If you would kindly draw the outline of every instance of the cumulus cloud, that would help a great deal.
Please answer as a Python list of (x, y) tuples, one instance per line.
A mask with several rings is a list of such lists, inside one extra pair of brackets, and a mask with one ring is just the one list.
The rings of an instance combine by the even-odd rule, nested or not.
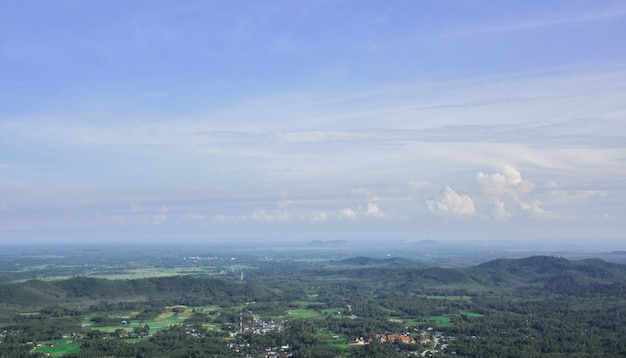
[(340, 216), (342, 219), (355, 220), (356, 218), (356, 212), (353, 210), (349, 208), (345, 208), (340, 211)]
[(477, 178), (487, 192), (497, 194), (507, 193), (516, 194), (526, 193), (531, 191), (534, 189), (535, 185), (529, 181), (523, 180), (520, 171), (511, 165), (507, 164), (499, 168), (499, 172), (488, 174), (481, 172), (477, 172)]
[[(496, 172), (489, 174), (481, 172), (477, 173), (476, 177), (486, 193), (492, 196), (493, 201), (490, 207), (488, 217), (492, 219), (501, 220), (509, 219), (513, 214), (506, 209), (504, 203), (508, 200), (512, 200), (522, 211), (539, 218), (547, 218), (553, 216), (551, 212), (541, 207), (539, 200), (531, 197), (535, 188), (535, 184), (522, 178), (521, 172), (510, 164), (500, 166)], [(555, 188), (559, 185), (553, 179), (543, 183), (543, 187), (547, 189)]]
[[(355, 219), (365, 217), (374, 218), (381, 218), (386, 216), (377, 203), (379, 199), (378, 195), (370, 190), (365, 188), (352, 189), (351, 194), (354, 196), (360, 197), (359, 200), (363, 204), (357, 204), (349, 208), (345, 208), (340, 211), (339, 216), (342, 219), (357, 220)], [(364, 202), (363, 197), (368, 200)]]
[(369, 202), (367, 208), (364, 213), (364, 215), (372, 217), (376, 217), (380, 218), (385, 216), (385, 214), (383, 213), (375, 202)]
[(502, 201), (498, 200), (492, 203), (491, 202), (489, 216), (490, 219), (499, 220), (506, 220), (512, 217), (512, 213), (506, 210), (505, 205)]
[(439, 197), (435, 199), (427, 200), (426, 203), (428, 210), (435, 214), (440, 215), (467, 216), (474, 215), (476, 212), (473, 200), (469, 196), (456, 193), (453, 189), (446, 185)]
[(328, 213), (324, 212), (315, 212), (310, 216), (309, 220), (314, 223), (323, 222), (327, 220), (328, 220), (329, 216)]
[(547, 218), (552, 216), (552, 213), (548, 210), (541, 208), (539, 201), (535, 201), (528, 203), (530, 202), (519, 202), (520, 207), (524, 210), (531, 213), (533, 216), (541, 218)]

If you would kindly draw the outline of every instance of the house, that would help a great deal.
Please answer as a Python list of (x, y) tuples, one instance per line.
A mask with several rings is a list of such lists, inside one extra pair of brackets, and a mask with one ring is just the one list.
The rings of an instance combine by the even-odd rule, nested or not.
[(399, 341), (406, 344), (415, 344), (416, 342), (414, 339), (407, 335), (395, 334), (376, 334), (376, 338), (379, 342), (383, 343), (390, 342), (394, 342)]

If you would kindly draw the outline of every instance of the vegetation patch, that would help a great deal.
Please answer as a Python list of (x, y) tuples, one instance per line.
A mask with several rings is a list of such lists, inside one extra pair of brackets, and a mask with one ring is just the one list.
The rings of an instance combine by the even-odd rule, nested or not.
[[(521, 356), (521, 352), (536, 356), (626, 356), (626, 324), (617, 318), (625, 315), (626, 266), (595, 261), (573, 262), (541, 258), (490, 262), (457, 275), (465, 280), (449, 280), (451, 269), (435, 271), (403, 266), (371, 267), (369, 259), (362, 259), (367, 264), (326, 268), (322, 265), (293, 265), (292, 261), (263, 262), (250, 257), (236, 262), (257, 267), (242, 283), (237, 272), (228, 271), (230, 280), (185, 275), (174, 278), (154, 278), (138, 280), (108, 280), (77, 276), (65, 281), (29, 281), (19, 284), (0, 284), (1, 357), (52, 356), (119, 357), (144, 356), (237, 356), (264, 357), (272, 350), (283, 356), (362, 357), (419, 356), (426, 347), (439, 350), (438, 355), (479, 356)], [(402, 343), (394, 337), (382, 344), (375, 339), (377, 333), (394, 336), (408, 332), (420, 344)], [(348, 341), (360, 337), (372, 341), (359, 347), (349, 346)], [(127, 267), (135, 273), (155, 273), (149, 268)], [(183, 268), (163, 267), (163, 271), (194, 269), (186, 264)], [(125, 274), (122, 265), (108, 271)], [(489, 320), (478, 318), (488, 311)]]
[(420, 325), (420, 324), (421, 323), (414, 319), (400, 319), (401, 322), (407, 327), (416, 327)]
[(76, 343), (71, 339), (58, 339), (56, 340), (45, 341), (41, 343), (40, 342), (41, 346), (36, 348), (34, 352), (42, 353), (50, 356), (54, 358), (61, 357), (66, 354), (76, 353), (80, 352), (80, 344)]
[(454, 325), (452, 325), (450, 317), (442, 316), (432, 316), (427, 318), (427, 322), (435, 325), (438, 327), (450, 327)]
[(316, 330), (316, 334), (315, 336), (331, 347), (342, 349), (342, 350), (351, 349), (350, 345), (346, 342), (349, 341), (344, 336), (331, 332), (330, 333), (326, 327), (318, 327)]
[(469, 317), (481, 317), (484, 315), (478, 313), (467, 311), (461, 311), (460, 314)]
[(323, 319), (324, 315), (319, 312), (313, 311), (315, 310), (305, 309), (292, 309), (287, 311), (290, 318), (301, 319)]

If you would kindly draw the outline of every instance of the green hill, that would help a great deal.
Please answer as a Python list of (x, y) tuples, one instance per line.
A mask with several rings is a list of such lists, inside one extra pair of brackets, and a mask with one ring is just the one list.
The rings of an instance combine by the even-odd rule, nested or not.
[(20, 311), (36, 310), (47, 306), (60, 306), (85, 307), (101, 300), (121, 302), (128, 301), (167, 301), (171, 303), (179, 303), (203, 305), (208, 304), (217, 304), (226, 305), (250, 301), (268, 301), (277, 297), (278, 293), (259, 284), (234, 282), (212, 278), (205, 278), (185, 276), (125, 280), (113, 280), (83, 277), (75, 277), (67, 280), (51, 281), (32, 280), (21, 283), (0, 285), (0, 307), (12, 310), (21, 307)]

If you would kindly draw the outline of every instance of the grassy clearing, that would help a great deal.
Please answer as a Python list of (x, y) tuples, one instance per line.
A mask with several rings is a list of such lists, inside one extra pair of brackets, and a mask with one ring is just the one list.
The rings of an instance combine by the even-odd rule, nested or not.
[(460, 314), (469, 317), (481, 317), (484, 315), (478, 313), (467, 311), (461, 311)]
[(288, 317), (296, 319), (322, 319), (325, 317), (322, 313), (314, 311), (315, 310), (305, 309), (291, 309), (287, 311), (288, 313)]
[(427, 322), (433, 324), (438, 327), (450, 327), (454, 325), (452, 325), (450, 317), (442, 316), (433, 316), (427, 318)]
[(332, 347), (339, 348), (343, 350), (352, 348), (347, 344), (348, 339), (347, 338), (328, 331), (328, 329), (324, 327), (319, 327), (316, 332), (316, 337), (319, 338)]
[[(83, 321), (83, 326), (87, 326), (93, 329), (97, 329), (103, 332), (113, 332), (118, 329), (123, 329), (126, 331), (131, 331), (135, 328), (146, 324), (150, 326), (150, 334), (154, 334), (158, 331), (167, 328), (171, 325), (178, 325), (191, 316), (193, 309), (186, 306), (169, 306), (166, 311), (152, 320), (147, 320), (141, 321), (134, 319), (129, 319), (137, 314), (137, 312), (118, 312), (110, 315), (110, 317), (119, 318), (119, 325), (109, 326), (99, 326), (90, 320), (96, 314), (92, 314), (86, 317)], [(175, 312), (174, 309), (182, 309), (182, 312)], [(217, 309), (213, 306), (206, 306), (210, 309)], [(126, 320), (126, 324), (121, 322)]]
[[(126, 268), (112, 271), (112, 270), (98, 268), (82, 271), (78, 271), (70, 275), (46, 276), (36, 274), (41, 271), (45, 272), (48, 266), (42, 265), (42, 267), (30, 267), (22, 268), (20, 272), (33, 272), (35, 276), (39, 279), (47, 281), (53, 281), (69, 279), (76, 276), (80, 276), (100, 278), (115, 280), (139, 279), (161, 277), (169, 277), (185, 275), (222, 275), (227, 272), (217, 267), (209, 266), (176, 267), (174, 268), (148, 267)], [(33, 279), (31, 277), (13, 281), (14, 282), (24, 282)], [(248, 270), (255, 269), (254, 267), (243, 267), (244, 265), (239, 265)], [(72, 266), (66, 266), (70, 268), (76, 268)], [(82, 267), (77, 268), (82, 270)]]
[(401, 319), (401, 320), (407, 328), (408, 327), (415, 327), (420, 326), (421, 322), (416, 321), (418, 320), (412, 319)]
[(110, 279), (138, 279), (156, 277), (167, 277), (181, 275), (185, 271), (192, 269), (193, 268), (156, 268), (147, 267), (143, 268), (130, 269), (126, 270), (122, 273), (115, 273), (97, 272), (89, 276)]
[(47, 354), (54, 358), (61, 357), (66, 354), (75, 353), (80, 352), (80, 344), (76, 343), (71, 339), (59, 339), (49, 341), (41, 342), (42, 346), (35, 349), (35, 351), (40, 353)]
[(302, 308), (290, 309), (287, 310), (288, 316), (290, 318), (317, 319), (323, 319), (329, 316), (337, 318), (345, 317), (343, 316), (341, 308), (334, 308), (318, 310), (309, 308), (305, 308), (312, 304), (320, 304), (320, 302), (298, 301), (297, 304)]

